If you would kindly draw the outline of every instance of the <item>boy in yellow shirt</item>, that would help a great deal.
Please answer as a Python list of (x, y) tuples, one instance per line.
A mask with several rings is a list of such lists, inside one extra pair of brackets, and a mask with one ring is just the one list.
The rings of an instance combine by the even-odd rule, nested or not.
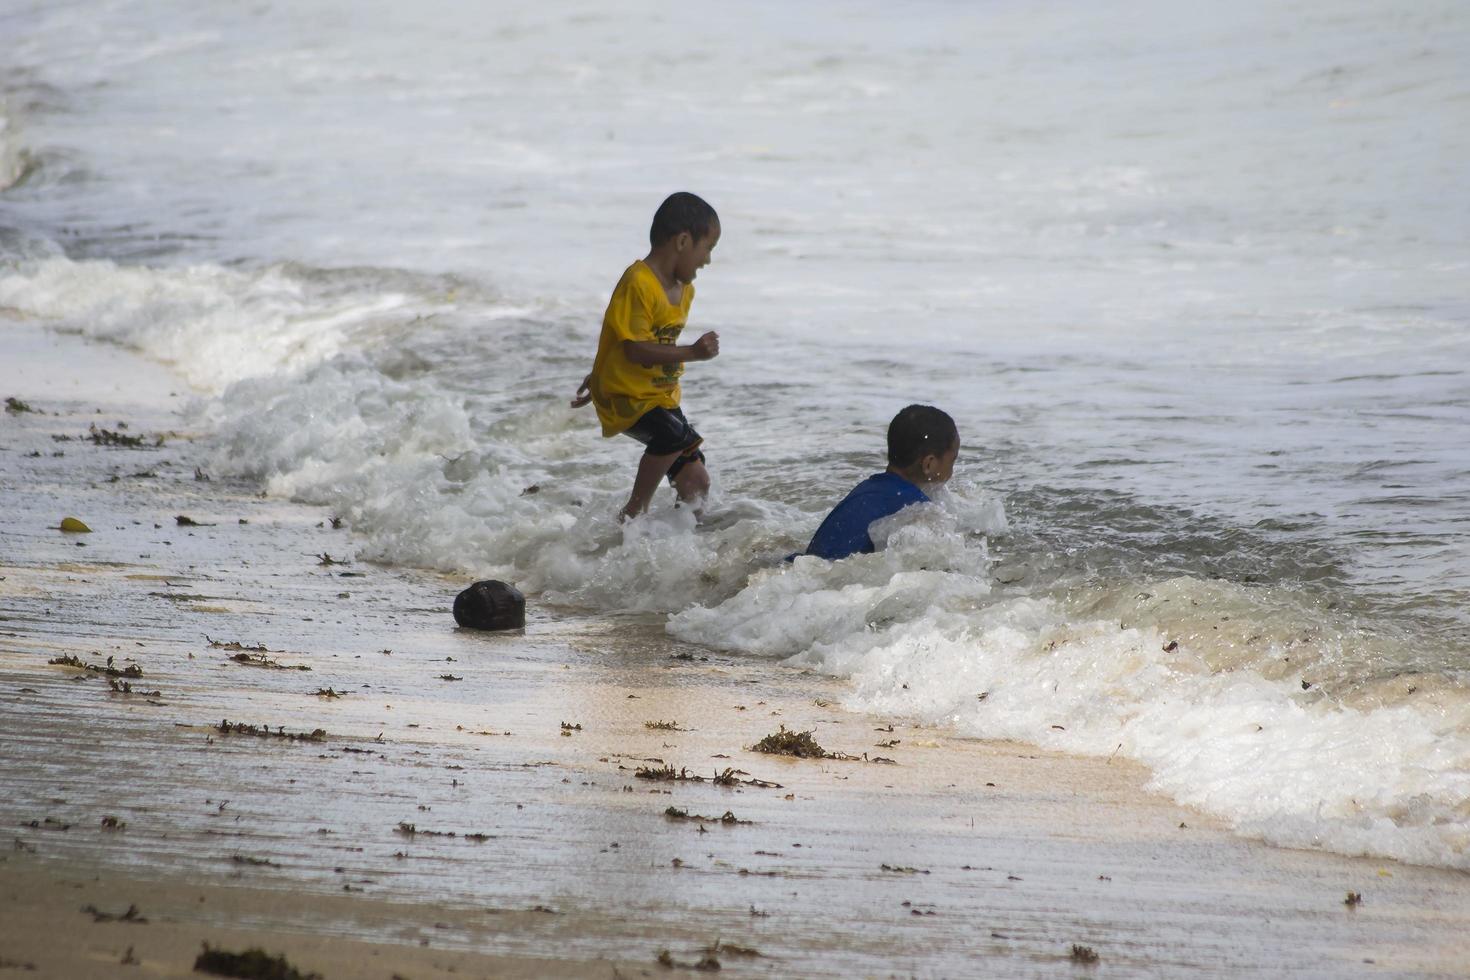
[(625, 520), (646, 512), (660, 480), (668, 477), (680, 501), (697, 507), (710, 488), (701, 438), (680, 410), (680, 379), (686, 362), (711, 359), (719, 354), (719, 336), (711, 330), (685, 346), (677, 343), (694, 296), (693, 278), (708, 262), (721, 233), (717, 213), (698, 196), (681, 191), (668, 197), (655, 212), (650, 233), (651, 249), (646, 258), (630, 264), (615, 289), (606, 309), (595, 364), (571, 403), (574, 408), (593, 402), (605, 437), (627, 433), (645, 446), (630, 497), (621, 514)]

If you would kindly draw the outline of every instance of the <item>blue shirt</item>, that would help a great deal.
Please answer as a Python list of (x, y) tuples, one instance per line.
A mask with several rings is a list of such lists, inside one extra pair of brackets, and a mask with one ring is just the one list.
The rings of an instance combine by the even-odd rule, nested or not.
[(873, 553), (875, 548), (868, 528), (873, 522), (896, 513), (911, 504), (925, 502), (929, 499), (922, 490), (899, 475), (889, 472), (883, 472), (869, 477), (858, 485), (836, 506), (819, 527), (805, 554), (831, 560), (844, 558), (855, 553)]

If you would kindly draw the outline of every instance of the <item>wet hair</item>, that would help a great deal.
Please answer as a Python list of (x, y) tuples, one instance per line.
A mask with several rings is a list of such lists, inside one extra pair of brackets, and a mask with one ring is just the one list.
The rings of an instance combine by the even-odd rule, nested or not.
[(675, 237), (682, 232), (687, 232), (697, 241), (706, 236), (718, 221), (718, 216), (712, 207), (700, 197), (688, 192), (676, 192), (664, 200), (655, 213), (650, 230), (650, 243), (655, 247)]
[(940, 456), (958, 443), (958, 434), (955, 422), (946, 412), (932, 406), (913, 404), (902, 409), (890, 423), (887, 434), (888, 458), (889, 465), (901, 469), (907, 469), (928, 454)]

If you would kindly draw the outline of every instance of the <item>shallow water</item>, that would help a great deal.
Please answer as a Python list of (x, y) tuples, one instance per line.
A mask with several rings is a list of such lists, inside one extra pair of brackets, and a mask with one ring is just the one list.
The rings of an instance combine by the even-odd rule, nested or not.
[[(197, 390), (196, 424), (214, 433), (213, 470), (259, 481), (273, 494), (328, 504), (349, 520), (359, 558), (503, 578), (595, 616), (630, 610), (666, 614), (675, 637), (851, 676), (860, 703), (992, 735), (1144, 760), (1163, 789), (1269, 839), (1462, 867), (1470, 860), (1470, 463), (1470, 189), (1460, 175), (1470, 148), (1470, 18), (1460, 4), (1137, 5), (1122, 17), (1080, 6), (918, 4), (823, 3), (611, 12), (590, 3), (539, 9), (374, 4), (218, 11), (183, 5), (22, 5), (0, 21), (13, 43), (0, 80), (0, 309), (161, 359)], [(651, 208), (678, 186), (703, 192), (722, 213), (724, 236), (698, 287), (691, 325), (722, 331), (722, 357), (687, 371), (684, 405), (707, 438), (717, 487), (710, 522), (699, 531), (665, 499), (645, 526), (615, 526), (635, 455), (564, 404), (590, 361), (605, 294), (641, 246)], [(914, 399), (940, 404), (958, 418), (966, 450), (939, 513), (918, 516), (885, 555), (832, 566), (777, 567), (850, 484), (877, 467), (886, 419)]]

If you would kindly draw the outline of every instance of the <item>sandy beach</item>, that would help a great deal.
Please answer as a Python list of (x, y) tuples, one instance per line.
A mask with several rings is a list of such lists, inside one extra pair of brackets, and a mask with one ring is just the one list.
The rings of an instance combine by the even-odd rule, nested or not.
[[(0, 972), (49, 977), (189, 976), (199, 950), (260, 948), (325, 977), (654, 976), (713, 969), (740, 976), (1469, 976), (1470, 879), (1458, 872), (1264, 846), (1147, 791), (1147, 771), (1123, 760), (1075, 758), (844, 710), (842, 681), (671, 641), (656, 618), (594, 619), (532, 600), (525, 634), (489, 636), (455, 629), (449, 607), (461, 579), (356, 561), (352, 533), (325, 512), (209, 476), (179, 408), (188, 395), (158, 366), (18, 322), (8, 329), (0, 393), (30, 407), (0, 419), (0, 776), (5, 847), (0, 859)], [(750, 751), (779, 728), (810, 732), (835, 759), (790, 759)], [(84, 520), (91, 534), (58, 531), (62, 517)], [(100, 432), (141, 439), (130, 448)]]

